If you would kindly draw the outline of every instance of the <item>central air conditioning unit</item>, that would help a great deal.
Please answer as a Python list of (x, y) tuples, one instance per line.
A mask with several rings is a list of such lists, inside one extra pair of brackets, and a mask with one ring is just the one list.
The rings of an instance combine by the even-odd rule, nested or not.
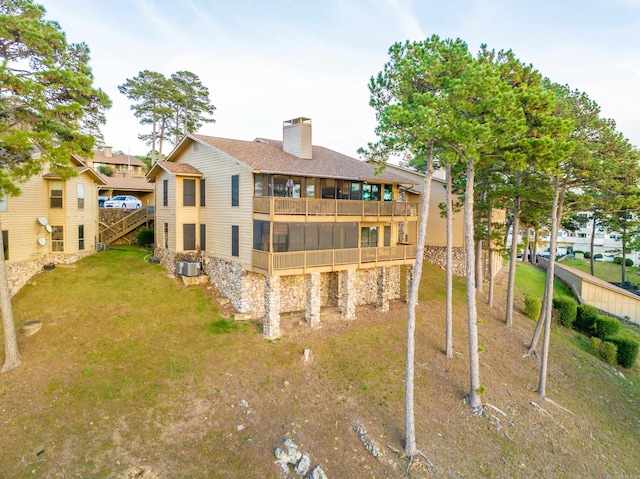
[(200, 263), (197, 261), (185, 261), (184, 263), (182, 276), (191, 277), (199, 276), (200, 271)]
[(109, 244), (107, 243), (101, 242), (97, 242), (95, 246), (96, 251), (98, 252), (105, 251), (109, 249)]
[(176, 265), (175, 272), (176, 275), (184, 275), (184, 272), (186, 261), (176, 261)]

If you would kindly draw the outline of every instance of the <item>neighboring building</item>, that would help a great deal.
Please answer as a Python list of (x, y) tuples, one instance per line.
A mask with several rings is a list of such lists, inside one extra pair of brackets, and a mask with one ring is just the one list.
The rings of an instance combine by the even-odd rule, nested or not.
[(112, 147), (105, 147), (104, 151), (95, 151), (93, 158), (85, 160), (88, 165), (98, 172), (100, 166), (109, 166), (113, 171), (111, 178), (133, 178), (144, 179), (147, 171), (146, 164), (133, 155), (118, 154), (114, 154)]
[(71, 163), (79, 173), (75, 178), (63, 179), (46, 169), (39, 175), (31, 177), (28, 181), (20, 185), (22, 192), (21, 196), (4, 198), (0, 203), (0, 214), (10, 292), (14, 294), (35, 274), (43, 269), (44, 264), (61, 264), (71, 263), (95, 251), (95, 245), (98, 235), (98, 216), (97, 197), (98, 187), (104, 183), (101, 177), (97, 174), (78, 157), (72, 156)]
[[(442, 215), (441, 205), (446, 204), (446, 171), (442, 169), (436, 169), (432, 177), (424, 258), (442, 269), (446, 269), (446, 217)], [(454, 212), (452, 223), (453, 241), (453, 275), (464, 277), (466, 272), (464, 238), (464, 220), (462, 211)], [(388, 163), (386, 169), (396, 174), (406, 177), (415, 184), (403, 191), (400, 195), (406, 195), (406, 200), (410, 202), (421, 202), (424, 191), (424, 182), (426, 175), (411, 169)], [(405, 241), (413, 244), (417, 243), (417, 230), (415, 222), (405, 231), (400, 230), (405, 235)], [(505, 225), (505, 209), (493, 209), (492, 224)], [(498, 273), (503, 264), (502, 255), (497, 251), (492, 254), (494, 275)], [(489, 272), (486, 255), (485, 258), (485, 277)], [(487, 251), (483, 249), (483, 254), (487, 255)]]
[(236, 310), (264, 319), (264, 335), (269, 338), (278, 337), (280, 312), (304, 311), (311, 327), (320, 326), (320, 306), (339, 306), (343, 317), (354, 318), (357, 304), (376, 304), (380, 310), (388, 309), (389, 300), (400, 297), (400, 266), (414, 264), (416, 243), (398, 241), (400, 223), (409, 230), (415, 230), (420, 204), (400, 200), (400, 192), (413, 182), (388, 171), (376, 176), (372, 165), (311, 143), (311, 121), (305, 117), (283, 122), (283, 141), (260, 139), (244, 141), (188, 134), (164, 161), (156, 163), (146, 177), (156, 183), (156, 252), (165, 268), (174, 271), (176, 260), (202, 257), (205, 271), (218, 290), (230, 299)]
[(145, 177), (137, 178), (109, 177), (100, 174), (105, 183), (99, 189), (98, 195), (111, 199), (119, 195), (132, 195), (141, 200), (143, 206), (152, 206), (156, 203), (154, 193), (155, 187), (154, 183), (148, 182)]

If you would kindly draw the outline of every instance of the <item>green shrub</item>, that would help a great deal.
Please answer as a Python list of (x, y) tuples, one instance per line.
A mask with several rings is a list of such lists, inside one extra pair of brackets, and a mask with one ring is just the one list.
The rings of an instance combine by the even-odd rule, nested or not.
[(629, 267), (633, 266), (634, 262), (630, 258), (626, 258), (625, 260), (625, 264), (628, 268)]
[(592, 354), (597, 356), (599, 352), (602, 341), (600, 338), (595, 337), (591, 337), (589, 340), (589, 352)]
[(589, 259), (591, 255), (590, 256), (590, 252), (586, 251), (588, 252), (584, 252), (584, 259)]
[(138, 231), (136, 235), (136, 243), (143, 247), (148, 247), (154, 243), (154, 228), (142, 227)]
[(577, 310), (577, 305), (576, 301), (571, 298), (562, 297), (558, 297), (553, 299), (553, 307), (558, 311), (559, 315), (558, 319), (559, 323), (566, 327), (571, 328), (573, 323), (576, 318)]
[(605, 341), (601, 343), (599, 351), (598, 356), (605, 361), (608, 365), (613, 365), (617, 364), (617, 349), (618, 351), (617, 345), (609, 341)]
[(594, 259), (599, 259), (603, 258), (603, 255), (601, 253), (597, 253), (595, 254), (594, 255)]
[(598, 315), (597, 309), (593, 306), (586, 304), (582, 304), (577, 307), (577, 312), (576, 319), (574, 323), (574, 328), (591, 334), (594, 326), (595, 320)]
[(621, 328), (621, 324), (617, 319), (605, 316), (598, 316), (595, 321), (594, 326), (594, 335), (602, 339), (606, 339), (611, 337), (617, 334)]
[(621, 367), (630, 368), (634, 366), (638, 356), (639, 346), (638, 342), (629, 338), (611, 338), (609, 341), (617, 346), (617, 362)]
[(540, 314), (542, 303), (541, 299), (537, 297), (527, 296), (529, 297), (525, 297), (525, 315), (533, 320), (537, 320)]
[(621, 265), (622, 263), (622, 257), (618, 256), (614, 257), (614, 263), (618, 265)]

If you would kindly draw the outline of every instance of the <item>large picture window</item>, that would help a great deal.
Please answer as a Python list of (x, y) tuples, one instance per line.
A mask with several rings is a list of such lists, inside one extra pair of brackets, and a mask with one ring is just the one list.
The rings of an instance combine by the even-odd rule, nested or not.
[(196, 206), (196, 181), (192, 179), (183, 179), (183, 206)]
[(185, 251), (196, 250), (196, 224), (183, 224), (183, 248)]

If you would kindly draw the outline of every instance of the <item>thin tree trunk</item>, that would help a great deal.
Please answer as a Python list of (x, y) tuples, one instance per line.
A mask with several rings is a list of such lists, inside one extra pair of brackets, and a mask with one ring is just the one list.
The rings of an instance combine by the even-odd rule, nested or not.
[(538, 235), (538, 229), (536, 229), (534, 235), (533, 255), (533, 259), (532, 264), (537, 264), (537, 255)]
[(424, 253), (430, 199), (431, 181), (433, 174), (433, 145), (431, 143), (420, 213), (418, 237), (416, 249), (416, 257), (407, 308), (408, 308), (407, 333), (405, 396), (405, 453), (412, 457), (418, 453), (415, 434), (414, 393), (415, 334), (416, 310)]
[(484, 268), (483, 255), (483, 246), (482, 241), (480, 238), (475, 244), (475, 276), (476, 292), (483, 292), (483, 272)]
[(2, 235), (2, 227), (0, 222), (0, 305), (2, 317), (5, 352), (5, 361), (1, 371), (7, 372), (18, 367), (21, 363), (21, 358), (18, 347), (12, 310), (11, 298), (4, 255), (4, 247)]
[(507, 287), (506, 312), (505, 322), (507, 327), (512, 327), (513, 321), (513, 310), (514, 298), (515, 282), (516, 264), (518, 240), (519, 228), (519, 199), (517, 195), (514, 199), (514, 211), (512, 227), (512, 236), (509, 266), (509, 271)]
[(525, 230), (525, 240), (523, 252), (523, 256), (522, 261), (530, 264), (531, 263), (530, 258), (530, 230), (531, 230), (530, 226), (527, 226)]
[(492, 210), (489, 206), (487, 217), (487, 246), (488, 268), (489, 281), (488, 300), (488, 305), (493, 308), (494, 298), (494, 266), (492, 254)]
[[(548, 360), (550, 345), (551, 313), (551, 299), (553, 295), (554, 270), (555, 266), (555, 250), (557, 242), (558, 222), (558, 212), (560, 209), (558, 205), (559, 199), (559, 179), (556, 174), (554, 184), (554, 197), (551, 214), (552, 223), (550, 243), (550, 249), (549, 266), (547, 272), (547, 277), (545, 287), (545, 296), (548, 298), (545, 305), (544, 316), (544, 334), (542, 352), (538, 393), (542, 398), (546, 398), (546, 383)], [(532, 347), (534, 345), (532, 340)]]
[(154, 109), (153, 118), (152, 141), (152, 167), (159, 159), (157, 158), (156, 151), (156, 144), (157, 134), (156, 130), (157, 126), (157, 120), (155, 111), (156, 105), (156, 100), (154, 99), (153, 107)]
[(594, 244), (596, 228), (596, 220), (595, 216), (592, 216), (592, 229), (590, 241), (590, 273), (593, 277), (594, 275)]
[(468, 314), (469, 353), (470, 367), (470, 389), (468, 397), (469, 404), (474, 413), (482, 411), (482, 403), (479, 392), (480, 388), (479, 359), (477, 325), (476, 295), (475, 280), (475, 270), (474, 272), (475, 261), (473, 213), (474, 201), (474, 163), (473, 159), (468, 159), (465, 195), (464, 217), (465, 235), (466, 269), (466, 287)]
[(452, 305), (453, 283), (453, 200), (451, 170), (451, 165), (447, 163), (446, 215), (446, 357), (450, 359), (453, 358), (452, 331)]

